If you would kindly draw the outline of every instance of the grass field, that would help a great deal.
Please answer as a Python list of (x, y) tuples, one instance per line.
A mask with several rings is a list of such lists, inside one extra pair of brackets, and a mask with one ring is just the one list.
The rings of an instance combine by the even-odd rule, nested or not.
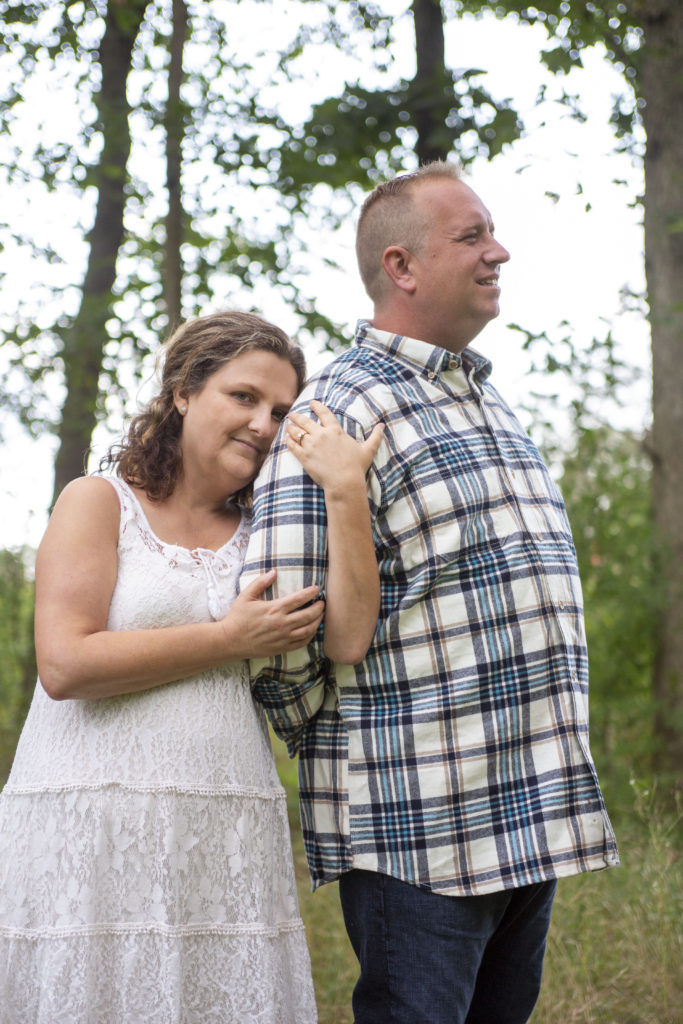
[[(548, 943), (542, 991), (531, 1024), (683, 1024), (683, 873), (678, 838), (680, 821), (659, 811), (652, 795), (642, 792), (634, 797), (633, 811), (617, 829), (622, 867), (560, 881)], [(287, 790), (301, 910), (306, 926), (321, 1024), (353, 1024), (349, 1002), (358, 967), (343, 927), (336, 885), (327, 885), (312, 895), (299, 827), (296, 797), (296, 764), (288, 760), (281, 744), (273, 742), (281, 777)]]

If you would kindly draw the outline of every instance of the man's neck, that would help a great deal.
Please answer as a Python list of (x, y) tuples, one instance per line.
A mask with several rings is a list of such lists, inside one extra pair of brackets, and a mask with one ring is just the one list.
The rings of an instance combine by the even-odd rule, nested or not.
[(384, 313), (376, 311), (370, 322), (375, 329), (412, 338), (442, 348), (458, 356), (474, 338), (452, 337), (438, 339), (430, 335), (430, 331), (409, 318), (400, 316), (392, 312)]

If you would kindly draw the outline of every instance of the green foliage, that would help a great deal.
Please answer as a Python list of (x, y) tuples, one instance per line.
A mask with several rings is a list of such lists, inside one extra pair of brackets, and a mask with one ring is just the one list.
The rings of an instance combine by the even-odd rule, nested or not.
[(280, 152), (279, 186), (289, 195), (305, 198), (315, 184), (324, 183), (335, 189), (344, 189), (352, 182), (370, 190), (383, 177), (402, 172), (412, 161), (416, 137), (416, 118), (422, 105), (445, 107), (447, 112), (442, 123), (430, 136), (430, 142), (447, 152), (456, 151), (462, 163), (469, 163), (477, 156), (493, 157), (521, 135), (521, 123), (508, 100), (496, 100), (479, 81), (483, 73), (476, 68), (455, 74), (446, 74), (443, 81), (419, 82), (401, 80), (390, 89), (367, 89), (358, 84), (347, 84), (340, 96), (328, 98), (313, 106), (310, 118), (294, 133), (294, 137)]
[[(530, 6), (518, 0), (494, 0), (490, 2), (475, 0), (453, 0), (446, 6), (457, 18), (467, 13), (479, 17), (486, 12), (499, 18), (514, 17), (520, 24), (544, 26), (552, 46), (541, 52), (541, 62), (555, 75), (565, 75), (575, 68), (583, 67), (582, 53), (588, 48), (599, 47), (606, 59), (624, 75), (624, 92), (614, 99), (612, 124), (621, 147), (642, 157), (643, 148), (640, 111), (643, 103), (639, 85), (640, 56), (644, 38), (644, 23), (647, 6), (646, 2), (614, 0), (599, 3), (574, 0), (548, 0)], [(583, 118), (582, 112), (576, 108), (576, 117)]]
[(570, 63), (580, 65), (582, 49), (600, 44), (605, 45), (607, 59), (623, 61), (625, 71), (635, 68), (643, 34), (641, 12), (638, 3), (609, 0), (602, 2), (580, 2), (576, 0), (546, 0), (532, 6), (518, 0), (455, 0), (447, 6), (457, 16), (472, 14), (480, 16), (487, 11), (499, 18), (513, 16), (523, 24), (543, 26), (556, 46), (550, 53), (558, 71), (568, 70), (561, 57), (555, 55), (557, 49), (564, 50)]
[(33, 640), (33, 616), (34, 588), (27, 569), (30, 553), (0, 550), (0, 662), (2, 669), (0, 676), (0, 781), (4, 779), (10, 767), (19, 733), (26, 715), (35, 684), (36, 674)]
[[(101, 156), (112, 144), (112, 113), (98, 108), (101, 73), (99, 50), (108, 5), (103, 1), (20, 4), (0, 0), (5, 21), (0, 50), (0, 91), (4, 101), (0, 115), (0, 178), (32, 207), (71, 209), (73, 225), (47, 247), (42, 224), (9, 206), (0, 217), (0, 241), (7, 243), (7, 267), (13, 250), (25, 264), (30, 253), (34, 286), (30, 292), (6, 287), (0, 333), (7, 369), (0, 390), (5, 407), (34, 434), (58, 428), (66, 368), (70, 365), (89, 225), (103, 177), (125, 173)], [(292, 206), (285, 204), (277, 186), (279, 154), (293, 131), (288, 120), (278, 116), (281, 129), (275, 129), (272, 111), (263, 105), (262, 94), (284, 89), (305, 74), (299, 58), (332, 39), (349, 51), (348, 24), (367, 33), (371, 43), (385, 41), (391, 22), (374, 5), (344, 4), (341, 19), (332, 4), (295, 2), (280, 54), (246, 48), (238, 37), (245, 4), (233, 3), (234, 17), (225, 19), (225, 5), (209, 2), (190, 6), (191, 27), (179, 113), (184, 129), (182, 180), (185, 236), (182, 244), (184, 316), (197, 315), (220, 295), (233, 295), (236, 305), (250, 306), (250, 288), (270, 284), (297, 316), (306, 334), (332, 339), (342, 333), (316, 306), (314, 294), (308, 294), (301, 235), (292, 229)], [(147, 13), (133, 54), (133, 69), (128, 81), (133, 149), (126, 173), (125, 237), (119, 255), (113, 296), (102, 297), (106, 333), (96, 409), (99, 420), (110, 414), (119, 422), (130, 391), (136, 389), (167, 326), (163, 296), (165, 212), (163, 198), (166, 99), (164, 88), (170, 20), (166, 0), (130, 0), (116, 5), (118, 22), (143, 6)], [(69, 116), (56, 123), (51, 102), (36, 103), (35, 92), (60, 97)], [(92, 345), (102, 347), (102, 327), (98, 325)]]
[[(657, 742), (653, 727), (655, 708), (652, 692), (652, 676), (660, 614), (664, 597), (651, 503), (651, 462), (645, 437), (636, 430), (619, 429), (612, 424), (623, 417), (638, 372), (621, 358), (618, 340), (610, 330), (587, 346), (577, 345), (571, 325), (564, 323), (559, 336), (532, 333), (512, 324), (524, 337), (522, 347), (531, 357), (531, 375), (540, 390), (530, 390), (525, 408), (533, 423), (531, 432), (558, 476), (574, 537), (584, 595), (590, 674), (591, 745), (610, 803), (630, 801), (630, 778), (649, 776)], [(557, 404), (560, 391), (568, 408), (569, 424), (564, 426), (558, 418)]]
[[(507, 324), (508, 328), (524, 336), (520, 347), (530, 359), (529, 370), (530, 386), (528, 396), (522, 407), (533, 424), (532, 434), (550, 461), (557, 466), (561, 465), (577, 436), (584, 431), (609, 422), (630, 401), (630, 389), (644, 380), (644, 370), (625, 361), (621, 353), (620, 340), (608, 326), (603, 337), (593, 337), (588, 345), (578, 340), (571, 323), (565, 320), (558, 325), (558, 331), (533, 332), (515, 323)], [(558, 419), (558, 403), (560, 395), (571, 420), (569, 431), (564, 430)], [(637, 309), (642, 297), (634, 295), (624, 296), (633, 302), (633, 308)]]
[(650, 482), (651, 466), (642, 438), (602, 425), (580, 431), (574, 452), (565, 460), (561, 486), (573, 531), (584, 594), (590, 669), (591, 740), (599, 771), (610, 803), (628, 801), (629, 779), (649, 775), (656, 741), (653, 731), (654, 711), (651, 683), (659, 616), (663, 599), (651, 512)]

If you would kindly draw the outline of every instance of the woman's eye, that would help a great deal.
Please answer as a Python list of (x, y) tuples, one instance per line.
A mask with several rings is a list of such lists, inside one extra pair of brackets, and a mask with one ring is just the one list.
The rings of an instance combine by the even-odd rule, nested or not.
[(273, 410), (272, 415), (275, 420), (279, 423), (283, 422), (287, 415), (287, 411), (277, 410)]
[(233, 392), (232, 397), (239, 401), (251, 401), (252, 397), (249, 393), (241, 392)]

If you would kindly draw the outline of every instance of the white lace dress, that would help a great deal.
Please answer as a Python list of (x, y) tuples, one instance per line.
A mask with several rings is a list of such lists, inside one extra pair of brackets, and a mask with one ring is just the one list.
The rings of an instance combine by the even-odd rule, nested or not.
[[(308, 1024), (317, 1020), (304, 928), (298, 911), (284, 791), (277, 777), (263, 714), (253, 703), (244, 664), (234, 663), (189, 679), (134, 694), (91, 701), (51, 701), (38, 683), (8, 783), (0, 796), (0, 1024)], [(162, 543), (153, 533), (133, 492), (117, 479), (121, 513), (118, 577), (107, 624), (113, 630), (158, 627), (222, 617), (231, 605), (249, 534), (244, 518), (232, 539), (218, 551), (190, 550)]]

